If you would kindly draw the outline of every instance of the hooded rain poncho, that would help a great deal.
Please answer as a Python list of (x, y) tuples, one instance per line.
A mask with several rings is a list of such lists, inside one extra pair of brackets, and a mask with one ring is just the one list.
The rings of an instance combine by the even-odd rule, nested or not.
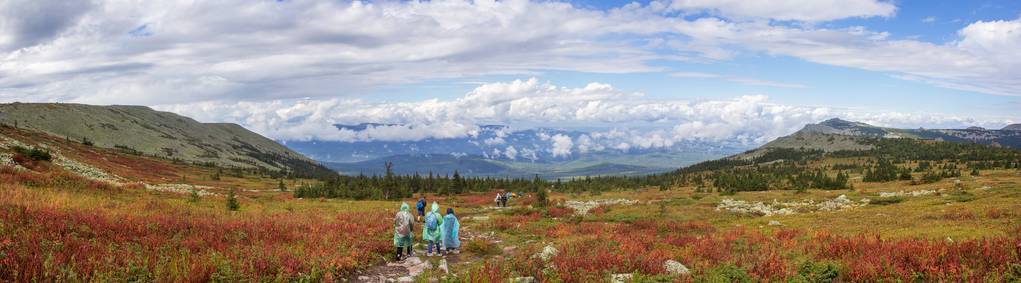
[(429, 219), (431, 217), (436, 217), (437, 224), (435, 228), (431, 230), (428, 228), (428, 224), (424, 225), (423, 232), (423, 239), (426, 241), (432, 241), (438, 243), (441, 239), (440, 229), (442, 226), (443, 219), (439, 212), (439, 206), (435, 201), (431, 207), (431, 211), (426, 215), (426, 219)]
[(395, 217), (395, 222), (394, 245), (397, 247), (409, 247), (412, 245), (413, 237), (413, 217), (409, 211), (411, 207), (406, 203), (402, 203), (400, 210)]
[(458, 236), (459, 227), (459, 223), (457, 217), (452, 213), (448, 213), (443, 219), (443, 223), (441, 227), (442, 233), (442, 243), (444, 248), (451, 249), (456, 249), (460, 247), (459, 234)]

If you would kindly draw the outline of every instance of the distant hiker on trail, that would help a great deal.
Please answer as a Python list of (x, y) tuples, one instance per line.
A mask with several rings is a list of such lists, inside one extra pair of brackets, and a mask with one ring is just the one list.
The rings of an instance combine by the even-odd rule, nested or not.
[(505, 193), (500, 196), (499, 197), (500, 206), (505, 207), (507, 207), (508, 197), (508, 193)]
[(502, 196), (501, 193), (498, 192), (494, 200), (494, 203), (495, 201), (497, 207), (500, 207), (501, 205)]
[(416, 209), (418, 213), (417, 217), (417, 221), (421, 221), (425, 214), (426, 202), (425, 197), (421, 197), (416, 204)]
[(435, 247), (437, 256), (440, 252), (441, 231), (440, 229), (443, 219), (439, 212), (439, 206), (436, 202), (432, 202), (431, 210), (425, 217), (425, 222), (422, 234), (423, 234), (423, 239), (427, 244), (427, 256), (434, 256), (433, 249)]
[(441, 233), (442, 231), (442, 242), (444, 250), (448, 253), (453, 253), (458, 254), (460, 246), (459, 235), (459, 222), (455, 215), (452, 208), (448, 208), (442, 222)]
[(409, 211), (411, 207), (406, 203), (402, 203), (400, 210), (395, 217), (395, 223), (394, 244), (396, 248), (396, 260), (399, 261), (403, 259), (402, 253), (406, 252), (408, 257), (412, 256), (413, 238), (413, 217)]

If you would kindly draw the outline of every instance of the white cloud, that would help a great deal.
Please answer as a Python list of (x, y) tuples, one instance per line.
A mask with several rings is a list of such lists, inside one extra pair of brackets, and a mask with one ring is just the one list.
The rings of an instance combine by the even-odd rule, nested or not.
[[(859, 28), (821, 28), (811, 23), (789, 25), (768, 20), (815, 22), (857, 17), (890, 17), (897, 9), (890, 1), (844, 0), (705, 1), (701, 0), (654, 1), (646, 5), (633, 4), (602, 11), (554, 1), (450, 1), (365, 3), (360, 1), (130, 1), (98, 0), (92, 1), (12, 0), (0, 5), (0, 101), (55, 101), (109, 104), (176, 104), (215, 100), (273, 101), (307, 97), (318, 98), (371, 93), (375, 87), (439, 79), (472, 77), (500, 74), (529, 74), (549, 70), (612, 73), (670, 71), (657, 61), (725, 61), (747, 52), (797, 57), (812, 62), (884, 72), (944, 87), (1001, 95), (1021, 95), (1021, 66), (1014, 52), (1021, 34), (1015, 31), (1020, 20), (976, 22), (961, 30), (956, 41), (938, 44), (915, 40), (892, 40), (887, 33)], [(797, 82), (774, 82), (739, 77), (731, 82), (774, 87), (805, 87)], [(690, 12), (710, 11), (723, 17), (690, 17)], [(546, 116), (563, 116), (553, 108)], [(479, 99), (502, 99), (480, 95)]]
[(922, 19), (922, 22), (925, 23), (933, 23), (937, 20), (936, 17), (930, 16)]
[(517, 158), (518, 151), (512, 146), (510, 146), (506, 148), (504, 152), (504, 156), (509, 159), (514, 160)]
[[(592, 83), (580, 88), (562, 87), (532, 79), (483, 84), (459, 98), (446, 100), (433, 99), (413, 102), (383, 103), (339, 99), (260, 102), (231, 102), (218, 101), (160, 106), (156, 108), (174, 112), (205, 121), (235, 122), (264, 135), (281, 140), (386, 141), (411, 141), (432, 138), (478, 137), (480, 125), (517, 123), (550, 127), (577, 125), (613, 125), (610, 130), (598, 130), (574, 137), (562, 134), (539, 131), (535, 135), (546, 144), (525, 148), (506, 147), (502, 151), (494, 150), (491, 156), (504, 156), (510, 159), (535, 159), (539, 151), (552, 153), (556, 157), (567, 157), (576, 153), (670, 147), (685, 141), (721, 142), (756, 145), (793, 132), (808, 124), (835, 117), (891, 127), (960, 128), (973, 125), (994, 128), (1019, 121), (1008, 119), (984, 117), (970, 117), (924, 113), (872, 112), (866, 110), (775, 104), (762, 95), (742, 96), (727, 100), (704, 100), (696, 101), (643, 99), (640, 94), (626, 92), (605, 84)], [(334, 124), (358, 124), (367, 122), (385, 124), (358, 131), (335, 129)], [(491, 146), (499, 143), (484, 141)]]
[(558, 134), (551, 137), (552, 143), (552, 147), (550, 150), (554, 157), (568, 157), (571, 155), (574, 145), (571, 137), (562, 134)]
[(723, 16), (738, 19), (768, 19), (802, 21), (810, 22), (825, 21), (856, 17), (890, 17), (895, 13), (896, 7), (891, 3), (883, 1), (869, 0), (761, 0), (754, 1), (736, 0), (674, 0), (670, 8), (680, 10), (713, 11)]

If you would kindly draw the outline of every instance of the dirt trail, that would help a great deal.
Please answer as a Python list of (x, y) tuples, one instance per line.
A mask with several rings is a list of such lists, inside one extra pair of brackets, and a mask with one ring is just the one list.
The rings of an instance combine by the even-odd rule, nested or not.
[[(487, 259), (489, 257), (480, 257), (465, 253), (428, 257), (425, 243), (416, 238), (413, 256), (398, 262), (394, 262), (394, 256), (393, 252), (386, 254), (386, 262), (369, 268), (348, 278), (348, 282), (380, 283), (389, 282), (416, 282), (420, 276), (428, 275), (433, 279), (439, 279), (450, 274), (456, 274), (456, 267), (464, 266)], [(481, 234), (473, 231), (461, 230), (461, 237), (462, 245), (471, 240), (480, 238), (498, 242), (501, 241), (490, 234)]]

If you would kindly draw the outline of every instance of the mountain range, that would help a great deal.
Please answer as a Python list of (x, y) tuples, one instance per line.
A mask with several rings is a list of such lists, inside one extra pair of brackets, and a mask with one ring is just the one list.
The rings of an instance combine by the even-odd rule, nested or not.
[[(394, 172), (398, 174), (425, 174), (450, 175), (456, 171), (467, 176), (506, 177), (529, 177), (536, 175), (552, 178), (605, 175), (642, 175), (669, 171), (685, 165), (723, 157), (746, 150), (745, 146), (737, 143), (688, 141), (660, 147), (611, 147), (594, 142), (574, 145), (572, 150), (563, 153), (555, 150), (558, 137), (576, 142), (591, 141), (594, 134), (586, 131), (543, 128), (518, 130), (503, 125), (483, 125), (474, 135), (458, 138), (432, 138), (415, 141), (284, 141), (286, 145), (306, 155), (323, 162), (329, 167), (343, 174), (355, 175), (359, 174), (378, 175), (385, 173), (384, 162), (394, 162)], [(375, 127), (386, 127), (395, 125), (366, 123), (354, 125), (336, 125), (338, 130), (362, 131)]]

